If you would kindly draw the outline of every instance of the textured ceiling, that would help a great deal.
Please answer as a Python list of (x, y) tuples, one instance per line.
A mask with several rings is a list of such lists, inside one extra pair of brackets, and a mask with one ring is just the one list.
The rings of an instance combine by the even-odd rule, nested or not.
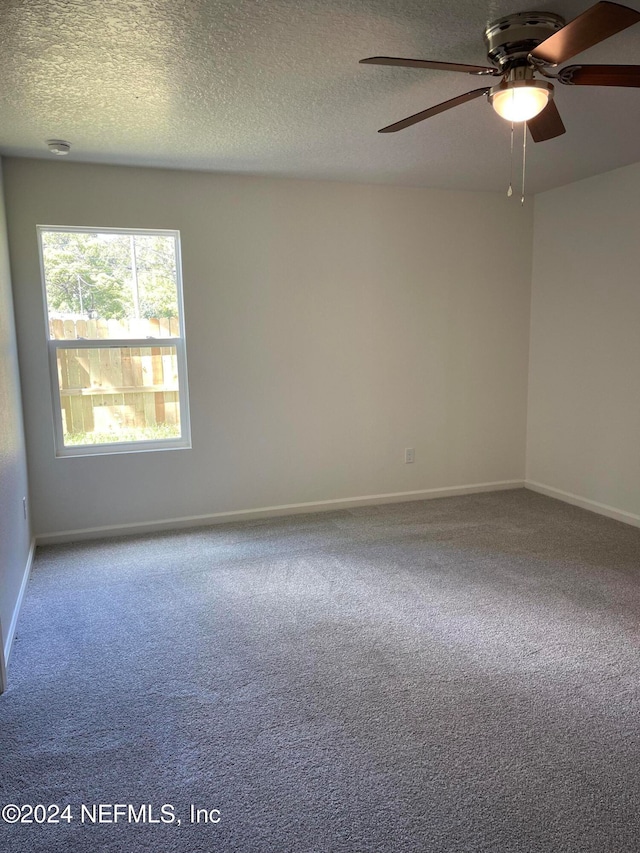
[[(482, 98), (395, 134), (377, 134), (378, 128), (478, 86), (478, 78), (446, 72), (358, 65), (359, 58), (381, 54), (486, 65), (483, 31), (487, 22), (511, 12), (545, 9), (571, 19), (591, 4), (591, 0), (530, 3), (513, 0), (182, 0), (1, 0), (0, 40), (0, 152), (9, 155), (49, 157), (44, 140), (58, 137), (72, 142), (71, 160), (325, 179), (367, 181), (471, 190), (505, 191), (509, 178), (509, 127)], [(558, 86), (556, 99), (568, 132), (557, 139), (527, 146), (528, 192), (540, 191), (640, 160), (640, 90)], [(571, 61), (640, 64), (640, 23)]]

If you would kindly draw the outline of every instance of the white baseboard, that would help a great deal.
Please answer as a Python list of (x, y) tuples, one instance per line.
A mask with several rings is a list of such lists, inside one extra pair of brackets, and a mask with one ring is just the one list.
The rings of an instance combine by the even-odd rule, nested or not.
[(542, 494), (622, 522), (633, 526), (640, 527), (640, 515), (635, 514), (570, 493), (543, 484), (528, 480), (523, 483), (526, 488)]
[(5, 666), (9, 665), (8, 664), (13, 642), (17, 629), (17, 625), (20, 611), (26, 590), (34, 557), (36, 545), (36, 540), (32, 539), (25, 567), (21, 584), (9, 626), (4, 649), (4, 656)]
[(36, 541), (38, 545), (51, 544), (106, 537), (148, 533), (168, 530), (274, 517), (352, 508), (370, 505), (412, 501), (520, 488), (524, 487), (524, 480), (510, 480), (459, 486), (347, 498), (267, 507), (161, 520), (161, 521), (97, 527), (39, 534)]

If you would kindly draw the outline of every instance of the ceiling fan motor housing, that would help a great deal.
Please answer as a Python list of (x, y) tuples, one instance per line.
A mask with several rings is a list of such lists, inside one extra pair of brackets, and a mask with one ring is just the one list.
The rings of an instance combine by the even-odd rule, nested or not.
[(558, 15), (548, 12), (525, 12), (505, 16), (493, 22), (487, 26), (484, 37), (488, 50), (488, 59), (505, 71), (513, 66), (528, 64), (527, 57), (538, 45), (559, 30), (565, 25), (565, 19)]

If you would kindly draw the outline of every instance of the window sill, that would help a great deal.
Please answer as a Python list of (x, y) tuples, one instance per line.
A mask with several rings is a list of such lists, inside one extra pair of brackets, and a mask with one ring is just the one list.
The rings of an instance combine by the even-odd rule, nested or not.
[(56, 452), (56, 458), (97, 457), (101, 456), (160, 452), (172, 450), (189, 450), (193, 447), (190, 441), (149, 441), (125, 442), (110, 444), (82, 445), (66, 447)]

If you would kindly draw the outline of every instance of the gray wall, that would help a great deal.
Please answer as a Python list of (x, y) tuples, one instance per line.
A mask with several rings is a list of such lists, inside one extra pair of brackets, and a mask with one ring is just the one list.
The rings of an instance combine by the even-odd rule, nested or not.
[(2, 191), (2, 173), (0, 172), (0, 423), (0, 619), (2, 626), (2, 649), (8, 653), (16, 610), (29, 561), (30, 537), (29, 525), (23, 514), (23, 497), (28, 497), (27, 474), (14, 320), (5, 214)]
[(640, 525), (640, 165), (634, 165), (542, 194), (535, 200), (535, 219), (528, 433), (528, 479), (555, 495)]
[[(276, 506), (524, 479), (532, 213), (500, 195), (242, 177), (14, 159), (6, 163), (6, 185), (32, 491), (35, 530), (40, 535)], [(182, 242), (193, 449), (80, 458), (55, 459), (36, 224), (180, 229)], [(500, 234), (508, 234), (497, 259), (490, 249)], [(404, 447), (416, 448), (416, 463), (404, 465)]]

